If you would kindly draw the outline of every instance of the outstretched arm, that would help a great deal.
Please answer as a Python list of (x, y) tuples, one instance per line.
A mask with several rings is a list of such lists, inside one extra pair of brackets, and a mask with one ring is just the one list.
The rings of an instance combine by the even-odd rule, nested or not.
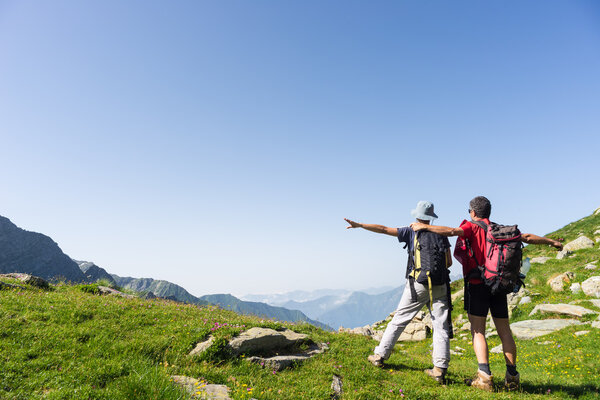
[(430, 225), (418, 222), (414, 222), (409, 226), (415, 231), (426, 230), (445, 236), (463, 236), (464, 232), (462, 228), (454, 228), (443, 226)]
[(545, 237), (541, 237), (533, 234), (527, 233), (523, 233), (521, 236), (522, 242), (530, 244), (547, 244), (554, 247), (559, 250), (563, 250), (563, 245), (559, 242), (555, 240)]
[(364, 224), (360, 223), (344, 218), (346, 222), (347, 222), (351, 225), (347, 227), (347, 229), (356, 228), (361, 228), (377, 233), (386, 234), (392, 236), (398, 236), (398, 228), (390, 228), (382, 225), (372, 224)]

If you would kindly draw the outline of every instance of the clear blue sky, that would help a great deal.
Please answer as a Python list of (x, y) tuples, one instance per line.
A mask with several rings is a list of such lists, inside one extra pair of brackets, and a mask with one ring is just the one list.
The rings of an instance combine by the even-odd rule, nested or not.
[(360, 230), (346, 230), (343, 218), (398, 227), (411, 222), (410, 211), (421, 198), (434, 201), (441, 225), (457, 225), (466, 215), (469, 199), (483, 193), (493, 202), (493, 219), (502, 223), (518, 223), (523, 230), (542, 235), (591, 213), (600, 203), (598, 164), (600, 124), (600, 4), (595, 1), (425, 1), (95, 1), (0, 1), (0, 182), (0, 213), (21, 227), (50, 235), (72, 258), (92, 261), (114, 274), (172, 280), (196, 295), (225, 292), (238, 294), (324, 288), (359, 288), (401, 284), (407, 256), (395, 239)]

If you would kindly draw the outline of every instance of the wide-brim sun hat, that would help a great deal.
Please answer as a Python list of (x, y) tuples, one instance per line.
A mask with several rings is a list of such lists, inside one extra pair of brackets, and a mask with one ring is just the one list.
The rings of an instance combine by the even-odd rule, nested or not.
[(415, 209), (411, 211), (411, 215), (418, 219), (431, 221), (439, 217), (434, 213), (434, 206), (432, 202), (426, 201), (419, 201)]

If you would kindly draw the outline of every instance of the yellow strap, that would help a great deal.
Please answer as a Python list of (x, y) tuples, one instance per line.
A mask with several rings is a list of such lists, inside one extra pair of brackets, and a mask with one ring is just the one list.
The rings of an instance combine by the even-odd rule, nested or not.
[(432, 284), (430, 276), (430, 272), (428, 270), (426, 273), (428, 280), (429, 292), (430, 304), (430, 308), (433, 304), (432, 288)]
[(408, 275), (412, 277), (416, 280), (421, 270), (420, 253), (418, 249), (418, 245), (416, 231), (415, 233), (413, 245), (413, 253), (414, 257), (413, 262), (413, 270)]
[(414, 240), (414, 255), (415, 269), (421, 270), (421, 264), (420, 255), (419, 244), (417, 240), (417, 233), (415, 233)]

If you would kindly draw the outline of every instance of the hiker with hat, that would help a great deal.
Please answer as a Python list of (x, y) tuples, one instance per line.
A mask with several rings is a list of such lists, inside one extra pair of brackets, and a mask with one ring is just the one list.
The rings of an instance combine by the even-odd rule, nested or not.
[[(451, 321), (451, 308), (449, 284), (449, 268), (451, 264), (450, 244), (447, 237), (429, 232), (417, 234), (410, 226), (394, 228), (373, 224), (364, 224), (345, 219), (351, 225), (346, 228), (361, 228), (374, 232), (396, 237), (400, 243), (405, 243), (409, 253), (407, 270), (406, 275), (407, 283), (393, 318), (388, 324), (379, 345), (374, 349), (374, 353), (367, 358), (375, 366), (382, 367), (391, 354), (396, 342), (406, 327), (417, 313), (426, 305), (430, 312), (433, 329), (433, 368), (425, 370), (425, 373), (440, 383), (444, 382), (450, 358), (449, 340), (452, 336)], [(419, 201), (416, 208), (410, 212), (420, 224), (429, 225), (437, 216), (434, 211), (434, 205), (428, 201)]]
[(490, 311), (496, 330), (501, 341), (506, 364), (505, 389), (516, 390), (520, 383), (520, 377), (516, 365), (516, 345), (510, 328), (507, 301), (507, 294), (519, 289), (520, 280), (519, 273), (522, 255), (522, 242), (530, 244), (545, 244), (562, 250), (562, 243), (548, 238), (520, 232), (516, 225), (501, 225), (490, 222), (491, 202), (483, 196), (477, 196), (470, 201), (468, 210), (471, 221), (464, 220), (458, 228), (435, 226), (418, 221), (410, 226), (419, 233), (424, 230), (447, 236), (458, 236), (453, 256), (462, 264), (465, 281), (465, 289), (464, 306), (471, 326), (472, 342), (478, 365), (477, 377), (467, 382), (470, 386), (488, 391), (493, 391), (493, 378), (489, 364), (489, 353), (485, 333), (487, 315)]

